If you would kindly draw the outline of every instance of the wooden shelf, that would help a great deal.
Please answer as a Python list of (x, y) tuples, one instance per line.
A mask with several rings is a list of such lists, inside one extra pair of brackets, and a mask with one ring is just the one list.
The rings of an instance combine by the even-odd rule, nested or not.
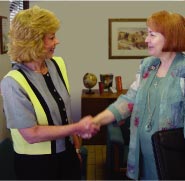
[(87, 90), (85, 89), (83, 89), (82, 92), (82, 98), (91, 98), (89, 99), (94, 98), (101, 98), (99, 99), (103, 98), (101, 99), (109, 98), (107, 99), (111, 98), (116, 99), (119, 95), (124, 94), (126, 94), (127, 90), (128, 89), (123, 89), (122, 91), (115, 93), (113, 93), (109, 91), (105, 92), (101, 94), (100, 94), (98, 89), (91, 90), (95, 93), (93, 94), (86, 94)]

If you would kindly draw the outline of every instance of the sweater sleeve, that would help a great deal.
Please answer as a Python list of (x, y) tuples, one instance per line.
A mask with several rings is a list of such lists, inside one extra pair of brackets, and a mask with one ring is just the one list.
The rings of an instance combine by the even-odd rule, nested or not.
[(143, 62), (142, 60), (137, 73), (136, 72), (136, 77), (134, 82), (133, 82), (129, 88), (127, 93), (125, 94), (120, 95), (115, 102), (110, 105), (107, 109), (111, 111), (114, 115), (116, 119), (117, 123), (118, 122), (124, 119), (125, 119), (131, 115), (133, 108), (137, 92), (139, 88), (141, 80), (141, 77), (143, 68), (142, 64)]

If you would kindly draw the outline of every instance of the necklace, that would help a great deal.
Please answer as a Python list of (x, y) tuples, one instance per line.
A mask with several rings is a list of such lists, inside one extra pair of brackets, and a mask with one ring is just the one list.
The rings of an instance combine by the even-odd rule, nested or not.
[[(156, 104), (155, 100), (153, 103), (152, 101), (152, 104), (155, 104), (153, 110), (151, 110), (151, 100), (149, 99), (151, 98), (150, 94), (150, 90), (148, 90), (147, 97), (147, 102), (148, 116), (148, 120), (145, 126), (145, 130), (148, 132), (150, 132), (152, 129), (153, 123), (153, 119), (152, 121), (154, 113), (156, 109)], [(153, 84), (156, 89), (157, 89), (159, 84), (162, 79), (162, 78), (155, 77), (154, 79), (154, 83)], [(153, 91), (157, 91), (159, 90), (155, 90)]]
[(158, 84), (157, 80), (154, 84), (154, 87), (157, 88)]
[(34, 72), (39, 73), (44, 75), (45, 74), (48, 72), (48, 68), (45, 62), (42, 63), (42, 62), (37, 63), (39, 62), (27, 62), (29, 63), (24, 63), (25, 66)]
[(156, 108), (156, 104), (155, 106), (152, 112), (151, 113), (150, 102), (150, 95), (148, 90), (147, 99), (147, 104), (149, 105), (147, 105), (149, 117), (148, 115), (148, 121), (145, 127), (145, 129), (148, 133), (149, 132), (152, 130), (152, 118)]
[(154, 85), (155, 88), (157, 88), (157, 87), (160, 82), (162, 78), (160, 78), (156, 76), (155, 75), (154, 81), (155, 81), (153, 85)]
[[(147, 104), (148, 116), (148, 120), (145, 126), (145, 131), (150, 132), (152, 130), (153, 122), (153, 116), (155, 112), (157, 106), (157, 102), (155, 102), (157, 98), (154, 98), (154, 101), (151, 101), (151, 91), (156, 91), (155, 92), (159, 90), (152, 89), (152, 84), (151, 87), (148, 91), (147, 96)], [(153, 86), (157, 89), (160, 83), (163, 78), (160, 78), (156, 77), (155, 79), (154, 77), (154, 81)], [(153, 110), (152, 108), (151, 110), (152, 106), (151, 104), (154, 104)], [(153, 97), (153, 94), (152, 95)]]
[(48, 68), (45, 68), (41, 70), (34, 70), (34, 72), (39, 73), (44, 75), (48, 72)]
[[(147, 102), (148, 116), (148, 120), (145, 126), (145, 131), (150, 132), (152, 129), (152, 121), (153, 115), (155, 111), (156, 107), (156, 104), (154, 107), (153, 111), (151, 111), (150, 104), (150, 89), (149, 87), (147, 94)], [(160, 65), (159, 63), (157, 66), (151, 66), (150, 68), (151, 70), (155, 70), (155, 75), (151, 83), (150, 87), (152, 86), (152, 82), (154, 82), (153, 84), (156, 89), (158, 87), (158, 83), (161, 81), (158, 81), (156, 76), (158, 69)]]

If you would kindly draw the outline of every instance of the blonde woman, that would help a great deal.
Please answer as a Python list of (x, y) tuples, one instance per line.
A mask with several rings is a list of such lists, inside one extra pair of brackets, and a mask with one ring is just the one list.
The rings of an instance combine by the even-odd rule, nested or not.
[(8, 53), (14, 62), (13, 69), (4, 78), (1, 83), (1, 88), (3, 99), (7, 125), (11, 132), (15, 154), (15, 168), (17, 179), (30, 180), (50, 180), (81, 180), (80, 169), (80, 162), (77, 154), (75, 148), (79, 151), (79, 143), (75, 142), (73, 138), (76, 134), (84, 134), (88, 132), (95, 134), (99, 126), (93, 125), (88, 116), (81, 121), (72, 124), (71, 116), (70, 93), (69, 84), (65, 64), (62, 58), (53, 56), (55, 48), (59, 42), (55, 35), (56, 31), (59, 29), (60, 23), (59, 19), (50, 11), (35, 6), (27, 10), (20, 11), (13, 20), (11, 25), (9, 34), (10, 38), (9, 49)]

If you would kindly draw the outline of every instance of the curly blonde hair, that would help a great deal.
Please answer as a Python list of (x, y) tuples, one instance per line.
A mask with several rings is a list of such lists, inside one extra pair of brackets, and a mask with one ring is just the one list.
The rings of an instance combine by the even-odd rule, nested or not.
[(163, 51), (171, 51), (178, 52), (185, 51), (185, 18), (181, 15), (177, 13), (171, 13), (164, 10), (152, 14), (147, 20), (147, 26), (148, 26), (154, 31), (161, 33), (165, 38), (166, 39), (164, 47), (163, 46)]
[(26, 62), (37, 61), (37, 60), (42, 58), (46, 58), (46, 52), (44, 48), (44, 44), (43, 40), (45, 35), (49, 33), (54, 33), (58, 30), (60, 26), (60, 22), (59, 20), (55, 15), (55, 14), (45, 9), (41, 9), (40, 7), (36, 6), (26, 10), (23, 10), (16, 14), (16, 15), (12, 21), (10, 28), (9, 35), (10, 43), (9, 41), (8, 48), (8, 53), (13, 61), (20, 62)]

